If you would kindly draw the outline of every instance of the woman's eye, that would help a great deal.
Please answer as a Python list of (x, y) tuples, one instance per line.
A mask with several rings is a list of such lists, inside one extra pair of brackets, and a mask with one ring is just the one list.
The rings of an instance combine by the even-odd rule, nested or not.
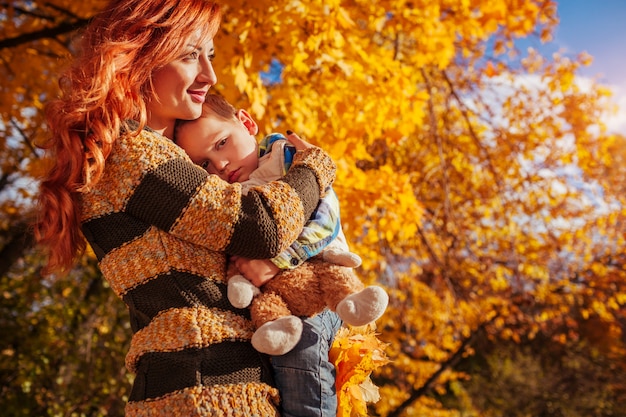
[(200, 54), (196, 51), (194, 51), (187, 55), (188, 60), (189, 59), (193, 59), (194, 60), (198, 59), (199, 55)]
[(203, 169), (208, 171), (210, 165), (210, 161), (202, 161), (200, 165)]

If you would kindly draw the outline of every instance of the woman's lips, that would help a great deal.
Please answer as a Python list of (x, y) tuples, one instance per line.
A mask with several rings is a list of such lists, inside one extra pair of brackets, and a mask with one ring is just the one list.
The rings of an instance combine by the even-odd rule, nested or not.
[(196, 91), (188, 91), (193, 101), (197, 103), (201, 103), (205, 101), (205, 99), (207, 92), (203, 91), (199, 91), (195, 90)]

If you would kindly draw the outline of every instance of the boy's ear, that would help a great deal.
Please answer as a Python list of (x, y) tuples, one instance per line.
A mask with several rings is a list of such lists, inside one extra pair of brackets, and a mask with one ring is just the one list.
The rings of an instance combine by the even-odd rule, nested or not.
[(246, 110), (240, 109), (237, 112), (237, 118), (240, 120), (251, 135), (256, 135), (258, 132), (258, 126), (250, 114)]

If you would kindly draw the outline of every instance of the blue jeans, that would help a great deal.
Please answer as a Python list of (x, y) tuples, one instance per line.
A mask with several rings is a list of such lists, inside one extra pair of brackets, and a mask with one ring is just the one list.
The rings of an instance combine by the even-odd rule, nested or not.
[(334, 338), (342, 323), (336, 313), (326, 310), (315, 316), (304, 320), (302, 338), (293, 350), (283, 355), (271, 357), (275, 381), (281, 395), (281, 417), (335, 417), (337, 412), (337, 400), (335, 386), (335, 367), (329, 360), (328, 354)]

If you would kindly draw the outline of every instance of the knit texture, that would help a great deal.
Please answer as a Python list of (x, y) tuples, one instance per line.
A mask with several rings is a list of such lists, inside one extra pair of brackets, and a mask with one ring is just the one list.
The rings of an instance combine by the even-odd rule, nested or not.
[(225, 275), (227, 254), (256, 258), (271, 258), (287, 247), (295, 239), (318, 202), (321, 191), (333, 180), (335, 167), (328, 156), (316, 148), (297, 153), (291, 170), (284, 180), (257, 187), (243, 198), (240, 185), (227, 183), (195, 166), (180, 148), (164, 137), (147, 129), (136, 136), (123, 136), (116, 143), (108, 159), (103, 178), (82, 199), (82, 231), (98, 257), (101, 271), (113, 290), (127, 305), (134, 334), (126, 361), (128, 369), (136, 374), (125, 416), (276, 416), (279, 397), (273, 383), (268, 358), (253, 349), (249, 341), (253, 331), (247, 309), (236, 309), (227, 301)]

